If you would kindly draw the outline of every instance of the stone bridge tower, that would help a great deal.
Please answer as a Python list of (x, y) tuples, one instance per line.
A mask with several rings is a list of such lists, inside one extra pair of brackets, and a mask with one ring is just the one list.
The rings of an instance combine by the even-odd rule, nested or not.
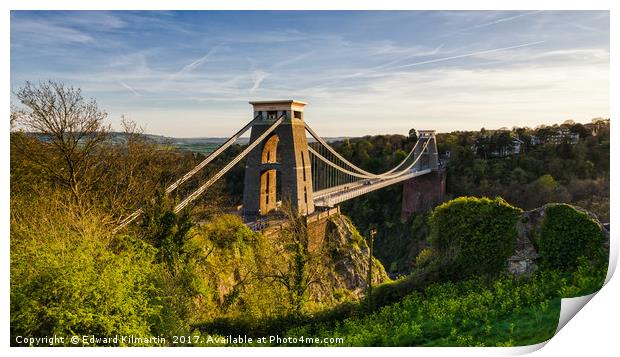
[[(434, 171), (438, 170), (438, 164), (439, 162), (437, 146), (435, 138), (435, 130), (418, 130), (418, 140), (419, 144), (416, 146), (414, 153), (414, 157), (417, 157), (418, 155), (422, 155), (415, 168), (419, 169), (428, 168)], [(425, 152), (421, 149), (427, 144)]]
[(253, 106), (254, 116), (259, 118), (256, 123), (252, 125), (250, 143), (267, 130), (277, 119), (283, 116), (284, 120), (264, 141), (253, 149), (246, 157), (243, 202), (243, 215), (246, 220), (252, 220), (259, 216), (268, 214), (277, 210), (281, 204), (290, 204), (292, 209), (303, 215), (314, 213), (314, 204), (311, 165), (303, 117), (305, 103), (293, 100), (282, 100), (280, 101), (268, 101), (250, 102)]
[[(440, 166), (437, 147), (435, 139), (435, 130), (419, 130), (418, 135), (419, 145), (417, 145), (413, 156), (422, 155), (415, 168), (417, 169), (430, 168), (431, 172), (425, 175), (415, 177), (404, 182), (402, 198), (401, 217), (406, 219), (413, 214), (427, 212), (445, 200), (446, 182), (446, 174), (445, 167)], [(425, 153), (423, 153), (422, 148), (428, 141), (428, 145)]]

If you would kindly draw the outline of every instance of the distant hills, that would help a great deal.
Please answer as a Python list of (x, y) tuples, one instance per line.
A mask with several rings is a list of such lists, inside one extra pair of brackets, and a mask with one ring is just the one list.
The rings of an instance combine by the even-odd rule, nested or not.
[[(187, 138), (180, 138), (161, 136), (157, 135), (145, 134), (146, 137), (156, 142), (173, 146), (179, 149), (181, 149), (204, 154), (208, 154), (216, 149), (220, 145), (230, 138), (222, 137), (209, 137)], [(238, 145), (247, 145), (249, 142), (249, 137), (242, 137), (237, 140)], [(323, 138), (328, 142), (340, 141), (349, 137), (328, 137), (330, 138)], [(315, 142), (314, 138), (308, 138), (308, 142)]]
[[(203, 154), (209, 154), (229, 138), (223, 137), (207, 137), (185, 138), (179, 138), (150, 134), (142, 134), (148, 140), (162, 145), (171, 146), (182, 150), (186, 150)], [(121, 132), (111, 132), (112, 137), (111, 140), (116, 143), (124, 141), (126, 137), (126, 134)], [(27, 133), (36, 136), (43, 141), (48, 141), (51, 139), (47, 135), (39, 133)], [(329, 137), (323, 139), (329, 142), (340, 141), (351, 137)], [(247, 145), (249, 141), (249, 137), (242, 137), (237, 140), (238, 145)], [(314, 142), (314, 138), (308, 138), (308, 142)]]

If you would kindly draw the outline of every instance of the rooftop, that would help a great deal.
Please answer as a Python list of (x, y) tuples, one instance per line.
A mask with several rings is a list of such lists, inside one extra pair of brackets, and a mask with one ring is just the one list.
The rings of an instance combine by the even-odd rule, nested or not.
[(279, 100), (259, 101), (250, 101), (249, 103), (253, 105), (269, 105), (288, 104), (294, 104), (302, 106), (305, 106), (307, 103), (291, 99), (287, 100)]

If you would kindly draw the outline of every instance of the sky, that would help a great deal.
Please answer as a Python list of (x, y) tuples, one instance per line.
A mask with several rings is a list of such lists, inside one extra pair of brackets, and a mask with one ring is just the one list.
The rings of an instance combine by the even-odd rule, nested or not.
[(440, 132), (560, 123), (568, 119), (586, 123), (596, 117), (609, 117), (609, 11), (180, 11), (11, 11), (11, 88), (13, 92), (29, 81), (34, 83), (51, 80), (81, 88), (85, 96), (95, 98), (100, 108), (108, 112), (108, 121), (119, 130), (121, 114), (145, 127), (147, 133), (178, 137), (228, 137), (252, 119), (251, 100), (293, 99), (307, 102), (305, 121), (322, 136), (357, 136), (371, 134), (407, 134), (410, 128), (435, 129)]

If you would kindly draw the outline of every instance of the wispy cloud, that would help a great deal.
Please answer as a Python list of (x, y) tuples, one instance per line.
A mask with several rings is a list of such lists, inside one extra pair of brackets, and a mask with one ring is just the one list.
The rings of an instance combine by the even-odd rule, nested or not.
[[(533, 61), (558, 63), (567, 62), (577, 62), (583, 64), (590, 64), (594, 65), (609, 61), (609, 50), (598, 48), (575, 48), (573, 49), (558, 49), (543, 51), (536, 51), (532, 49), (525, 51), (511, 51), (509, 59), (513, 63), (535, 62)], [(492, 52), (478, 55), (479, 58), (491, 60), (497, 60), (506, 59), (506, 56), (500, 52), (498, 53)]]
[(87, 32), (64, 26), (55, 24), (48, 21), (32, 20), (23, 20), (21, 21), (13, 21), (11, 24), (11, 34), (13, 38), (18, 38), (22, 41), (33, 43), (42, 44), (49, 46), (77, 43), (83, 43), (94, 42), (94, 38)]
[(269, 74), (270, 73), (265, 72), (258, 70), (260, 71), (254, 71), (253, 76), (253, 85), (249, 91), (250, 93), (254, 93), (260, 86), (263, 81)]
[(469, 31), (487, 27), (503, 23), (508, 22), (521, 18), (533, 15), (541, 12), (541, 10), (532, 11), (516, 15), (499, 18), (492, 21), (481, 23), (476, 25), (463, 28), (441, 35), (444, 37), (451, 36), (457, 34), (464, 33)]
[(494, 53), (522, 48), (536, 45), (544, 43), (546, 41), (539, 41), (522, 44), (486, 50), (471, 52), (463, 54), (442, 57), (395, 66), (393, 64), (401, 62), (407, 58), (430, 56), (439, 52), (443, 45), (436, 48), (432, 51), (397, 59), (382, 65), (363, 69), (350, 73), (332, 76), (325, 82), (306, 89), (315, 88), (325, 86), (330, 86), (337, 83), (340, 83), (344, 80), (348, 80), (356, 78), (375, 78), (389, 76), (400, 75), (401, 70), (412, 67), (425, 65), (471, 57), (478, 57)]
[(184, 66), (179, 70), (173, 73), (163, 74), (164, 80), (159, 82), (154, 88), (158, 90), (161, 90), (169, 87), (171, 83), (183, 78), (188, 74), (206, 63), (211, 56), (217, 51), (218, 47), (212, 47), (206, 54), (199, 58), (194, 60), (188, 64)]
[(131, 92), (136, 96), (142, 96), (136, 90), (127, 84), (123, 81), (119, 81), (119, 82), (123, 87), (127, 89)]
[(417, 62), (399, 66), (393, 67), (390, 69), (401, 69), (416, 66), (434, 63), (448, 61), (458, 59), (477, 56), (485, 54), (498, 52), (526, 47), (532, 46), (544, 43), (546, 41), (537, 41), (534, 42), (517, 45), (487, 50), (482, 51), (478, 51), (465, 54), (439, 58)]
[(272, 68), (275, 69), (279, 68), (284, 67), (302, 60), (311, 56), (317, 53), (315, 50), (312, 50), (286, 59), (281, 61), (274, 64)]
[[(80, 87), (89, 96), (95, 97), (113, 119), (126, 112), (156, 133), (179, 136), (226, 135), (246, 118), (249, 99), (297, 98), (309, 102), (307, 119), (325, 135), (354, 135), (377, 132), (405, 132), (411, 127), (435, 127), (440, 130), (509, 126), (527, 120), (553, 121), (557, 118), (608, 115), (609, 49), (608, 12), (467, 12), (182, 12), (36, 12), (11, 13), (11, 86), (19, 86), (25, 81), (55, 79)], [(175, 116), (182, 125), (170, 125), (170, 116)], [(341, 125), (346, 120), (354, 120), (357, 125)], [(447, 36), (453, 30), (461, 31), (458, 36)]]
[(216, 52), (217, 48), (218, 47), (215, 47), (211, 49), (203, 56), (186, 65), (174, 75), (176, 76), (180, 76), (182, 75), (190, 72), (207, 62), (208, 59)]
[(109, 12), (95, 11), (79, 11), (73, 16), (68, 16), (64, 19), (63, 24), (73, 26), (84, 26), (88, 28), (107, 31), (124, 28), (128, 24), (121, 17)]
[(404, 57), (398, 58), (389, 62), (373, 68), (374, 69), (378, 69), (387, 68), (399, 62), (401, 62), (405, 60), (413, 58), (420, 57), (432, 56), (438, 54), (440, 50), (444, 47), (444, 44), (442, 44), (437, 47), (433, 49), (430, 51), (417, 51)]

